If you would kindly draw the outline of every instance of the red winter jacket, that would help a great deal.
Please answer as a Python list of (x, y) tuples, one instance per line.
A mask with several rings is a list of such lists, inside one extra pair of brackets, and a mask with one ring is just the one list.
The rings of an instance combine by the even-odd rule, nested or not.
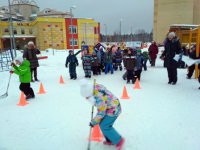
[(156, 44), (156, 43), (152, 44), (151, 44), (148, 50), (149, 51), (149, 55), (151, 59), (156, 59), (157, 57), (158, 52), (158, 48)]

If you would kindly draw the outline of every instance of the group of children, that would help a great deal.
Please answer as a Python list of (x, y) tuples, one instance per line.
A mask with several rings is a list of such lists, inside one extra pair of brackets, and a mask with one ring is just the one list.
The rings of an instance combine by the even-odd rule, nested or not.
[(127, 78), (127, 83), (130, 83), (130, 80), (132, 80), (133, 85), (138, 77), (139, 81), (140, 80), (143, 66), (146, 72), (147, 68), (146, 64), (149, 58), (148, 53), (149, 52), (143, 52), (139, 49), (129, 49), (121, 50), (119, 46), (114, 45), (110, 47), (105, 48), (104, 46), (99, 43), (99, 44), (96, 45), (91, 53), (89, 51), (89, 47), (87, 46), (83, 46), (81, 50), (74, 54), (75, 53), (71, 50), (69, 51), (69, 55), (66, 60), (66, 66), (67, 68), (69, 63), (69, 68), (70, 78), (75, 80), (77, 77), (76, 70), (76, 66), (78, 66), (78, 61), (76, 57), (79, 53), (82, 53), (82, 56), (81, 56), (83, 68), (85, 75), (86, 78), (91, 78), (92, 73), (93, 71), (93, 75), (100, 75), (103, 71), (106, 75), (110, 72), (112, 74), (116, 71), (118, 70), (123, 71), (122, 62), (126, 71), (124, 75), (123, 74), (123, 79), (126, 80)]

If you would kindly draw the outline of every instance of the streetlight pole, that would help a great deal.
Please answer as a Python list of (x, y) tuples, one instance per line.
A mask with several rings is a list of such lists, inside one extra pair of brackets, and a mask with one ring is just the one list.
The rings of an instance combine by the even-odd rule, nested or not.
[(73, 15), (72, 17), (73, 13), (72, 15), (72, 9), (75, 9), (76, 7), (77, 6), (74, 6), (70, 7), (71, 21), (71, 31), (70, 31), (72, 35), (72, 49), (74, 52), (74, 39), (73, 26)]
[(133, 40), (133, 31), (132, 33), (133, 26), (131, 26), (131, 43)]
[(122, 42), (122, 19), (120, 19), (120, 42)]
[(108, 42), (107, 39), (107, 25), (105, 24), (104, 23), (105, 27), (105, 32), (106, 40), (106, 44)]
[(10, 41), (11, 45), (11, 55), (13, 55), (13, 50), (14, 48), (15, 58), (17, 56), (16, 49), (15, 41), (14, 30), (12, 18), (11, 11), (11, 5), (10, 0), (8, 0), (9, 7), (9, 11), (10, 25), (10, 33), (11, 37), (10, 35), (11, 39)]
[(52, 28), (53, 24), (51, 23), (50, 27), (51, 25), (51, 39), (52, 43), (53, 55), (54, 57), (54, 47), (53, 34), (53, 26)]
[(87, 23), (85, 23), (85, 43), (87, 46)]

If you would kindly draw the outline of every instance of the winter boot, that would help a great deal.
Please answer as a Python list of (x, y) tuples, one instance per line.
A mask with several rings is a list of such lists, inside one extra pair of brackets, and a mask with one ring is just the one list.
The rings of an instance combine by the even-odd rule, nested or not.
[(40, 81), (36, 78), (35, 77), (35, 81), (39, 82)]
[(106, 145), (114, 145), (112, 143), (108, 141), (104, 141), (103, 144)]
[(176, 85), (176, 82), (172, 82), (172, 85)]
[(36, 97), (33, 95), (28, 94), (30, 95), (26, 96), (26, 100), (31, 99)]
[(132, 80), (132, 84), (135, 84), (135, 80)]
[(116, 149), (118, 150), (122, 150), (123, 144), (124, 146), (125, 139), (123, 138), (121, 138), (120, 142), (116, 145)]

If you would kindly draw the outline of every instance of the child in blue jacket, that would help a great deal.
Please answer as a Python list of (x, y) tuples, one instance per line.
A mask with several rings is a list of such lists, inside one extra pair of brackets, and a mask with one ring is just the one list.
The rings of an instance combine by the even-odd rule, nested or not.
[(137, 64), (136, 62), (135, 73), (135, 79), (139, 78), (137, 79), (140, 80), (142, 71), (143, 63), (144, 59), (142, 54), (141, 51), (142, 50), (137, 50), (136, 58)]

